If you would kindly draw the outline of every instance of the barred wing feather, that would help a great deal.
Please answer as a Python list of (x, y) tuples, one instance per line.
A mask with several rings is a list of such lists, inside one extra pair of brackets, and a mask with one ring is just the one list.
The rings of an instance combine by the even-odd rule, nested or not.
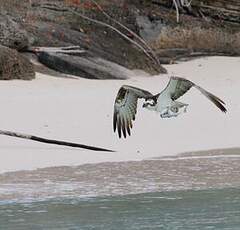
[(169, 82), (167, 86), (161, 93), (166, 93), (172, 100), (176, 100), (187, 92), (193, 85), (194, 87), (194, 83), (186, 79), (178, 77), (171, 77)]
[(164, 93), (168, 95), (172, 100), (176, 100), (183, 95), (189, 90), (193, 87), (194, 87), (197, 89), (204, 95), (213, 103), (223, 112), (226, 112), (225, 103), (219, 98), (211, 93), (207, 91), (201, 87), (186, 79), (178, 77), (171, 77), (171, 78), (167, 86), (161, 93), (161, 94)]
[(127, 134), (131, 135), (132, 122), (133, 120), (134, 122), (137, 111), (137, 103), (139, 98), (151, 98), (153, 95), (149, 92), (142, 89), (130, 86), (124, 85), (119, 90), (117, 96), (115, 100), (114, 109), (113, 121), (113, 125), (114, 133), (117, 129), (118, 133), (120, 139), (122, 135), (126, 138)]

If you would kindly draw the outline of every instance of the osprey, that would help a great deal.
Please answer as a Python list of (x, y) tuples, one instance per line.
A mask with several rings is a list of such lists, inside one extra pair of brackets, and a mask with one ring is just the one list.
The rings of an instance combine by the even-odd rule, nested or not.
[(130, 137), (131, 133), (132, 123), (135, 119), (135, 116), (137, 112), (137, 105), (138, 99), (145, 99), (145, 103), (143, 104), (143, 108), (159, 112), (161, 117), (164, 118), (177, 117), (182, 111), (186, 112), (188, 104), (183, 103), (176, 100), (183, 95), (194, 86), (197, 89), (219, 108), (222, 112), (226, 113), (225, 103), (219, 98), (201, 87), (186, 79), (178, 77), (171, 77), (166, 87), (163, 91), (158, 94), (154, 95), (148, 91), (138, 88), (132, 86), (124, 85), (120, 88), (116, 97), (114, 107), (113, 124), (113, 128), (114, 132), (118, 130), (119, 139), (123, 135), (126, 139), (127, 133)]

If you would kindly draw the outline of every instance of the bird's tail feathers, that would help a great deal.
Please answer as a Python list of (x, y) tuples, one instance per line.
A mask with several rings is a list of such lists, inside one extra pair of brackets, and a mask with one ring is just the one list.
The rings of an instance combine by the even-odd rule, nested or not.
[(209, 92), (199, 86), (195, 85), (196, 88), (204, 95), (213, 103), (223, 112), (226, 113), (227, 111), (227, 110), (224, 105), (225, 105), (225, 102), (221, 100), (221, 99)]

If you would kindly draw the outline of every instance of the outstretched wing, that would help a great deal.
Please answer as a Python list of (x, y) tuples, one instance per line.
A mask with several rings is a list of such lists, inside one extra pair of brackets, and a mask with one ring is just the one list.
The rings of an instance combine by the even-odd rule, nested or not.
[(183, 95), (193, 86), (194, 86), (194, 83), (186, 79), (178, 77), (171, 77), (169, 81), (167, 86), (166, 87), (160, 94), (165, 94), (171, 98), (172, 100), (176, 100), (177, 99)]
[(172, 100), (176, 100), (177, 99), (183, 95), (189, 90), (193, 87), (197, 88), (200, 92), (204, 95), (213, 103), (223, 112), (225, 112), (227, 111), (225, 107), (224, 108), (225, 103), (219, 98), (211, 93), (207, 91), (201, 87), (186, 79), (178, 77), (171, 77), (171, 78), (167, 86), (161, 93), (161, 94), (164, 93), (168, 95)]
[(123, 85), (119, 90), (115, 100), (114, 109), (113, 122), (113, 126), (114, 132), (118, 129), (118, 134), (120, 139), (122, 135), (126, 138), (127, 134), (131, 135), (132, 121), (135, 120), (135, 116), (137, 112), (137, 102), (139, 98), (151, 98), (153, 95), (149, 92), (142, 89), (126, 85)]

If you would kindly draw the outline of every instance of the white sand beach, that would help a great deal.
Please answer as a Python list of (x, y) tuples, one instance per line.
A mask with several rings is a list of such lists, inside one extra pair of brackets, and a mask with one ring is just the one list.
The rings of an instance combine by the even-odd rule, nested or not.
[[(168, 71), (168, 75), (162, 75), (151, 77), (143, 73), (134, 75), (128, 80), (95, 80), (58, 78), (37, 73), (37, 78), (32, 81), (0, 81), (1, 120), (0, 129), (25, 133), (53, 139), (69, 141), (112, 149), (116, 151), (112, 153), (104, 152), (97, 152), (81, 149), (44, 144), (31, 141), (4, 136), (0, 136), (0, 172), (20, 170), (28, 170), (52, 166), (75, 165), (90, 163), (140, 160), (172, 155), (185, 152), (202, 150), (239, 147), (239, 128), (240, 106), (238, 101), (240, 94), (240, 58), (228, 57), (207, 57), (177, 64), (165, 66)], [(140, 104), (137, 116), (132, 132), (132, 136), (125, 139), (119, 139), (112, 129), (112, 120), (113, 106), (116, 94), (121, 85), (127, 84), (146, 89), (154, 93), (160, 92), (166, 85), (168, 81), (168, 77), (173, 75), (180, 76), (191, 80), (219, 97), (226, 102), (227, 111), (226, 115), (219, 110), (196, 89), (192, 89), (179, 100), (190, 104), (188, 112), (172, 119), (161, 119), (158, 114), (142, 109)]]

